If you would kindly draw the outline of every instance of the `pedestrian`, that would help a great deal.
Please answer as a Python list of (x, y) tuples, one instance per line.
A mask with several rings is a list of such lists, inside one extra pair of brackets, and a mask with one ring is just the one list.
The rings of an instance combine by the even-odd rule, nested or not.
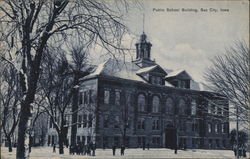
[(92, 156), (95, 156), (96, 145), (94, 144), (93, 143), (92, 150)]
[(242, 154), (242, 146), (240, 146), (239, 149), (239, 158), (241, 158)]
[(57, 152), (56, 151), (56, 146), (57, 145), (53, 144), (53, 153)]
[(247, 157), (246, 154), (246, 146), (244, 146), (243, 149), (243, 157), (246, 158)]
[(115, 156), (116, 146), (114, 144), (112, 148), (113, 154), (113, 156)]
[(177, 154), (177, 146), (176, 144), (174, 153)]
[(103, 150), (105, 150), (106, 146), (105, 141), (103, 144)]
[(121, 147), (121, 156), (123, 156), (124, 155), (125, 147), (123, 144)]
[(150, 146), (148, 142), (147, 144), (147, 148), (149, 151)]
[(143, 142), (143, 150), (145, 150), (145, 142)]

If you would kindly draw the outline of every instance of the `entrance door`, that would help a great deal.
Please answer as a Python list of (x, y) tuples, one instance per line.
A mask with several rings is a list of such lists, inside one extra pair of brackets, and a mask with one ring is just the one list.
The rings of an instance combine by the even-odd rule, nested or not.
[(172, 128), (166, 128), (165, 131), (165, 136), (166, 134), (165, 139), (165, 144), (166, 148), (174, 149), (177, 145), (177, 135), (176, 128), (170, 127)]

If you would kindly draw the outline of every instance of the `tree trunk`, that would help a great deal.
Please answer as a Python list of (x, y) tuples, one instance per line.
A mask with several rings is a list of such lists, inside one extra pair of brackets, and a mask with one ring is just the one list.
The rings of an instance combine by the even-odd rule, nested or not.
[(12, 146), (11, 137), (10, 136), (6, 136), (8, 143), (8, 151), (11, 152), (12, 152)]
[[(72, 102), (72, 106), (71, 108), (73, 113), (72, 116), (72, 122), (71, 133), (71, 137), (70, 141), (71, 139), (70, 145), (75, 145), (76, 143), (77, 126), (78, 125), (74, 123), (77, 123), (77, 119), (78, 113), (77, 114), (78, 106), (78, 89), (74, 88), (73, 87), (72, 94), (73, 94), (72, 99), (73, 97)], [(74, 80), (73, 84), (76, 85), (78, 84), (78, 78), (76, 74)]]
[(28, 159), (29, 157), (29, 147), (28, 145), (29, 141), (29, 137), (28, 128), (30, 127), (31, 123), (30, 112), (30, 108), (29, 104), (23, 103), (21, 104), (20, 119), (18, 127), (18, 141), (17, 148), (16, 159)]
[(62, 131), (60, 134), (59, 132), (59, 154), (64, 154), (64, 150), (63, 146), (64, 142), (64, 135)]

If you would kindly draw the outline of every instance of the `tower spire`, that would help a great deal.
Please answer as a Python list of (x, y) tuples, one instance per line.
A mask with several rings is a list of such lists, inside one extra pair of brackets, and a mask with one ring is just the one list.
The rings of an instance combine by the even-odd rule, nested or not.
[(145, 30), (145, 13), (143, 13), (143, 34)]

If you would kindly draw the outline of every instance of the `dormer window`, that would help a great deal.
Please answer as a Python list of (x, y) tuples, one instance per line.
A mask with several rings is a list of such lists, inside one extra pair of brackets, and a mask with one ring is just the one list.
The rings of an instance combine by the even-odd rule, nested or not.
[(162, 85), (162, 78), (161, 77), (153, 76), (151, 78), (151, 83), (154, 84), (158, 85)]

